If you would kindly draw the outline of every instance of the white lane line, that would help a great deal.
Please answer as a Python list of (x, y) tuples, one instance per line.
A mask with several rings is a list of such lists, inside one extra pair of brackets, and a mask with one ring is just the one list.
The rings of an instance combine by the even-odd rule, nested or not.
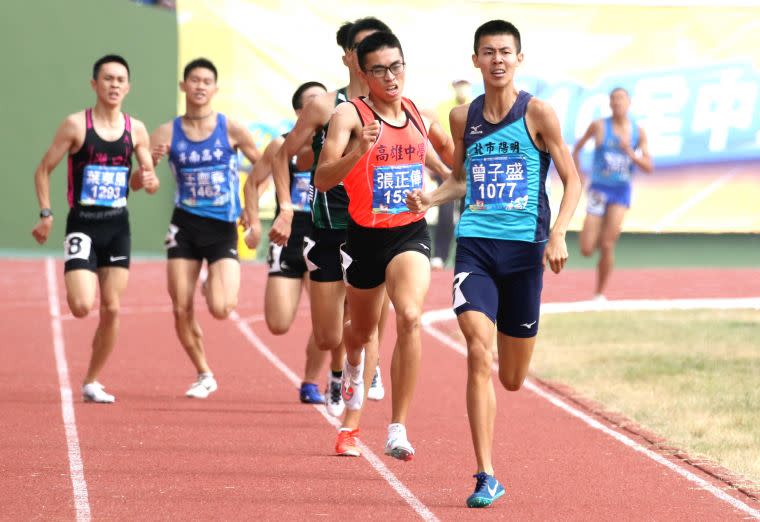
[[(688, 299), (661, 299), (588, 301), (541, 303), (540, 314), (621, 311), (653, 311), (676, 310), (715, 309), (727, 310), (732, 309), (760, 309), (760, 297), (752, 297), (748, 298), (710, 298)], [(421, 319), (423, 325), (430, 324), (441, 321), (456, 319), (456, 315), (451, 307), (443, 309), (433, 310), (424, 313)]]
[[(437, 517), (388, 469), (378, 456), (367, 447), (363, 442), (359, 441), (359, 445), (363, 456), (370, 464), (417, 514), (425, 521), (438, 521)], [(253, 331), (248, 323), (243, 320), (234, 310), (230, 315), (230, 319), (235, 322), (238, 328), (245, 338), (276, 368), (297, 388), (301, 385), (301, 379), (288, 366), (267, 347)], [(337, 431), (341, 424), (338, 419), (329, 415), (323, 405), (312, 405)]]
[(91, 516), (87, 485), (85, 479), (77, 430), (69, 375), (66, 358), (60, 311), (54, 260), (48, 257), (45, 261), (49, 307), (53, 337), (53, 344), (60, 390), (62, 415), (65, 433), (76, 516), (77, 522), (90, 522)]
[(686, 212), (717, 190), (742, 170), (738, 167), (730, 170), (714, 180), (700, 191), (692, 196), (661, 219), (654, 227), (654, 232), (659, 233), (671, 225)]
[[(694, 483), (701, 489), (711, 494), (735, 508), (746, 513), (756, 519), (760, 520), (760, 511), (756, 510), (739, 500), (733, 497), (696, 475), (647, 448), (639, 444), (630, 438), (602, 424), (593, 418), (563, 401), (555, 395), (544, 390), (528, 378), (524, 383), (524, 387), (590, 426), (612, 437), (632, 449), (648, 457)], [(432, 325), (435, 322), (443, 320), (445, 310), (436, 310), (427, 317), (428, 311), (423, 316), (422, 323), (425, 331), (446, 346), (465, 357), (467, 353), (466, 347), (455, 341), (449, 336)], [(498, 372), (498, 366), (495, 362), (492, 367), (494, 371)]]

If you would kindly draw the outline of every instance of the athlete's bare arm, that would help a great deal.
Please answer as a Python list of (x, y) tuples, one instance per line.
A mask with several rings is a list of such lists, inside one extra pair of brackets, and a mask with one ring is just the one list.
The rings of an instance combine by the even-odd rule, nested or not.
[(273, 243), (285, 246), (290, 236), (293, 213), (292, 202), (290, 196), (289, 169), (288, 165), (291, 157), (295, 154), (312, 139), (314, 133), (327, 123), (334, 109), (335, 91), (321, 95), (309, 102), (302, 110), (293, 128), (288, 134), (283, 144), (275, 156), (272, 169), (277, 199), (280, 207), (280, 212), (274, 221), (270, 230), (269, 237)]
[(454, 143), (452, 139), (438, 121), (433, 121), (428, 130), (428, 140), (444, 164), (451, 166), (453, 163), (453, 155), (455, 147)]
[(452, 175), (441, 184), (438, 188), (431, 192), (425, 193), (419, 190), (414, 190), (407, 195), (406, 203), (408, 208), (414, 212), (425, 212), (431, 207), (456, 199), (460, 199), (466, 194), (466, 176), (464, 170), (464, 132), (469, 104), (453, 107), (450, 113), (450, 127), (453, 138)]
[(544, 256), (544, 264), (548, 261), (553, 272), (559, 273), (565, 265), (568, 257), (567, 247), (565, 238), (568, 225), (576, 209), (581, 192), (581, 183), (572, 157), (562, 137), (559, 121), (552, 107), (548, 103), (533, 97), (529, 102), (526, 114), (526, 121), (528, 129), (535, 143), (540, 147), (549, 152), (563, 184), (564, 190), (558, 213), (550, 233)]
[[(364, 127), (355, 108), (351, 103), (342, 103), (336, 110), (331, 119), (314, 178), (314, 183), (317, 189), (324, 192), (340, 183), (359, 160), (372, 146), (379, 136), (381, 125), (376, 119)], [(353, 139), (357, 144), (351, 147), (348, 153), (346, 152)]]
[(147, 193), (152, 194), (156, 192), (160, 186), (160, 182), (154, 171), (154, 165), (151, 153), (150, 140), (146, 127), (142, 122), (133, 118), (132, 121), (132, 135), (134, 143), (134, 151), (140, 168), (130, 176), (130, 188), (135, 192), (144, 187)]
[(600, 120), (594, 120), (589, 126), (584, 134), (575, 144), (572, 154), (573, 160), (576, 170), (580, 176), (582, 172), (580, 164), (580, 153), (587, 141), (593, 137), (596, 141), (600, 126)]
[(629, 144), (625, 144), (624, 149), (635, 165), (644, 172), (648, 174), (652, 173), (654, 169), (653, 161), (648, 149), (648, 142), (646, 134), (643, 128), (639, 127), (639, 142), (636, 151), (632, 149)]
[[(241, 224), (249, 230), (246, 232), (245, 241), (250, 248), (254, 248), (258, 244), (261, 234), (261, 227), (258, 212), (258, 193), (257, 186), (253, 183), (250, 184), (246, 183), (243, 188), (244, 192), (245, 207), (241, 217)], [(255, 144), (253, 137), (248, 129), (241, 123), (228, 118), (228, 134), (230, 145), (234, 148), (238, 149), (251, 163), (255, 168), (261, 157), (261, 153)]]
[(170, 147), (173, 136), (173, 122), (171, 121), (160, 125), (150, 136), (150, 149), (154, 167), (158, 164), (161, 159), (170, 152)]
[[(52, 143), (44, 155), (35, 172), (35, 188), (40, 209), (50, 208), (50, 176), (55, 168), (67, 153), (74, 153), (81, 147), (84, 141), (85, 129), (84, 111), (67, 116), (57, 130)], [(52, 228), (53, 216), (41, 218), (32, 230), (32, 235), (39, 244), (45, 243)]]

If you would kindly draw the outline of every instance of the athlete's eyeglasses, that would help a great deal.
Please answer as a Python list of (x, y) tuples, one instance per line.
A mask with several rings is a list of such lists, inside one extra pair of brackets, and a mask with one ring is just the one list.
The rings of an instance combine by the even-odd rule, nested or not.
[(388, 70), (392, 75), (396, 76), (400, 74), (404, 71), (405, 67), (405, 62), (396, 62), (388, 66), (376, 66), (364, 71), (370, 74), (376, 78), (384, 78)]

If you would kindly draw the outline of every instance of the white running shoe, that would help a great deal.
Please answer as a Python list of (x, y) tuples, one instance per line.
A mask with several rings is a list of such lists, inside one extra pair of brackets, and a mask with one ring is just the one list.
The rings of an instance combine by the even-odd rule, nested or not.
[(341, 392), (342, 384), (341, 378), (337, 378), (332, 376), (331, 372), (328, 378), (328, 387), (325, 394), (325, 404), (327, 412), (334, 417), (338, 417), (343, 414), (345, 407)]
[(115, 397), (109, 394), (104, 391), (104, 386), (96, 381), (94, 382), (83, 385), (82, 392), (84, 402), (105, 403), (115, 403)]
[(376, 366), (376, 371), (373, 377), (370, 387), (368, 391), (368, 399), (376, 401), (380, 401), (384, 398), (385, 392), (381, 375), (380, 367)]
[(416, 452), (408, 440), (406, 430), (404, 425), (397, 423), (393, 423), (388, 425), (388, 438), (385, 447), (385, 454), (397, 459), (405, 461), (411, 460)]
[(607, 298), (602, 294), (595, 294), (593, 298), (592, 297), (592, 301), (597, 302), (606, 302), (607, 300)]
[(341, 394), (346, 406), (350, 410), (359, 410), (362, 406), (364, 398), (364, 383), (363, 379), (364, 361), (364, 351), (362, 348), (360, 365), (354, 367), (349, 363), (347, 357), (344, 364), (341, 387)]
[(205, 399), (212, 393), (217, 390), (218, 386), (216, 381), (212, 375), (204, 374), (206, 375), (199, 374), (198, 379), (188, 390), (185, 395), (190, 398)]

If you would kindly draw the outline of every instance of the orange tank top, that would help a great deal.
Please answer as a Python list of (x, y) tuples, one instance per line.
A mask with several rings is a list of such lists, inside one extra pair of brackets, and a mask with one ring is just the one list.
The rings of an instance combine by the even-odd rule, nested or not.
[(423, 169), (427, 140), (427, 132), (418, 110), (411, 100), (402, 97), (402, 107), (407, 116), (407, 123), (400, 127), (387, 123), (369, 107), (363, 97), (349, 101), (355, 106), (364, 126), (377, 119), (381, 125), (379, 137), (373, 146), (364, 154), (347, 175), (343, 183), (349, 197), (349, 213), (352, 220), (362, 226), (372, 228), (387, 228), (403, 226), (422, 219), (424, 215), (409, 212), (405, 204), (407, 193), (415, 189), (423, 190)]

